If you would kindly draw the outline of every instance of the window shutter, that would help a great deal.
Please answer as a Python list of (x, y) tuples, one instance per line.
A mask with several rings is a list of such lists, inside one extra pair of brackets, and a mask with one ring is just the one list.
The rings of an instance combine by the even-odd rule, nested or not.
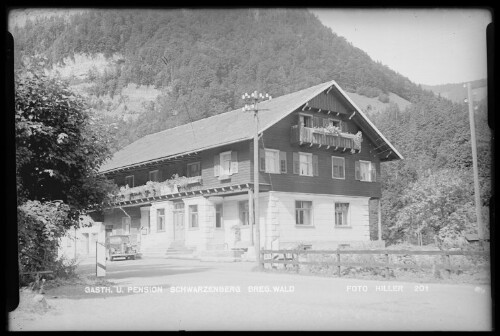
[(313, 155), (312, 158), (313, 174), (313, 176), (319, 176), (318, 165), (318, 157), (317, 155)]
[(371, 180), (372, 182), (376, 182), (376, 168), (375, 163), (372, 162), (371, 165)]
[(261, 171), (265, 171), (265, 149), (260, 149), (259, 152), (259, 170)]
[(220, 174), (220, 155), (214, 155), (214, 176), (218, 177)]
[(355, 161), (355, 179), (357, 180), (361, 180), (360, 171), (360, 163), (359, 161)]
[(230, 174), (233, 174), (238, 173), (238, 164), (237, 151), (232, 151), (231, 154), (231, 167)]
[(280, 166), (280, 172), (283, 173), (287, 173), (287, 164), (286, 155), (287, 153), (283, 151), (281, 151), (279, 152)]
[(300, 168), (299, 153), (295, 152), (293, 152), (293, 174), (299, 174)]

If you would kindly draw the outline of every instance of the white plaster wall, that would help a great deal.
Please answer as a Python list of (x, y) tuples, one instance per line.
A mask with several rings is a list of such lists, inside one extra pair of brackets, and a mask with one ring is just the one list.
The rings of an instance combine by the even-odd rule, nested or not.
[[(141, 247), (142, 251), (148, 248), (167, 248), (171, 242), (173, 238), (173, 234), (172, 223), (173, 219), (172, 214), (172, 202), (166, 201), (162, 202), (153, 203), (149, 209), (150, 231), (148, 235), (142, 236)], [(165, 231), (161, 232), (157, 232), (157, 209), (165, 209)], [(147, 212), (141, 211), (141, 215), (147, 215)], [(141, 218), (141, 225), (146, 220)]]
[[(353, 197), (343, 196), (272, 192), (273, 197), (271, 217), (277, 216), (279, 224), (279, 240), (280, 244), (292, 242), (305, 242), (348, 241), (369, 241), (369, 219), (368, 204), (369, 198), (361, 197)], [(295, 223), (295, 200), (313, 201), (313, 226), (309, 227), (297, 226)], [(335, 227), (334, 222), (334, 202), (345, 202), (350, 204), (349, 222), (351, 223), (351, 227)]]

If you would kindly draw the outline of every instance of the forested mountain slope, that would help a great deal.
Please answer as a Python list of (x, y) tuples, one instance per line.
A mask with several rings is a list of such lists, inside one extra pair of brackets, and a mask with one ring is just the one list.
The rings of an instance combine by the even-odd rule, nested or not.
[[(456, 83), (452, 84), (435, 85), (433, 86), (422, 85), (423, 89), (429, 90), (442, 97), (458, 103), (463, 102), (467, 97), (467, 88), (463, 88), (465, 83)], [(482, 80), (471, 81), (471, 89), (474, 96), (474, 99), (479, 100), (484, 99), (487, 95), (487, 79), (480, 79)]]
[[(423, 89), (381, 63), (375, 62), (364, 52), (327, 28), (309, 11), (294, 9), (259, 10), (91, 10), (71, 15), (42, 17), (10, 29), (15, 39), (16, 66), (21, 68), (21, 57), (39, 55), (46, 57), (46, 67), (69, 78), (73, 88), (86, 96), (90, 107), (107, 113), (109, 123), (116, 123), (114, 151), (145, 135), (188, 122), (241, 107), (241, 93), (257, 90), (277, 96), (334, 79), (359, 101), (360, 106), (403, 155), (405, 160), (383, 165), (383, 193), (385, 237), (391, 243), (404, 240), (413, 241), (417, 235), (424, 235), (426, 244), (435, 235), (450, 236), (450, 232), (474, 231), (472, 188), (459, 191), (456, 181), (463, 181), (460, 186), (469, 186), (472, 178), (472, 163), (467, 107), (463, 102), (456, 103)], [(482, 99), (476, 112), (479, 141), (480, 165), (484, 207), (489, 205), (490, 155), (489, 131), (486, 122), (486, 104)], [(425, 203), (425, 197), (418, 196), (420, 191), (444, 195), (448, 192), (456, 193), (450, 207), (439, 208), (440, 216), (433, 214), (437, 205)], [(406, 215), (411, 212), (431, 216), (413, 219), (427, 226), (414, 226)], [(410, 207), (418, 202), (423, 206), (418, 211)], [(72, 66), (70, 73), (66, 61)]]

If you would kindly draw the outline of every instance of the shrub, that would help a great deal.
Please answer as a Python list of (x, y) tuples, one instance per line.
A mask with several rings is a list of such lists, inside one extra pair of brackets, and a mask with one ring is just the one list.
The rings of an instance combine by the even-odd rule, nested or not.
[(379, 98), (377, 99), (383, 103), (389, 103), (390, 101), (390, 99), (388, 95), (384, 93), (380, 93), (378, 97)]

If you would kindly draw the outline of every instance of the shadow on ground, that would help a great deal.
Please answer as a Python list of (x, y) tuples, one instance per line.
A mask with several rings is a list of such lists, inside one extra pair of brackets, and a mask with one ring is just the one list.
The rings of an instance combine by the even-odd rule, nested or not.
[(139, 294), (156, 295), (163, 295), (169, 292), (170, 284), (160, 284), (152, 286), (125, 286), (121, 285), (95, 286), (87, 286), (78, 284), (80, 285), (70, 285), (54, 288), (46, 291), (45, 296), (48, 301), (57, 301), (57, 299), (69, 299), (73, 300), (90, 299), (102, 299), (114, 297), (119, 297)]
[(129, 265), (120, 266), (119, 268), (114, 268), (107, 271), (106, 279), (111, 281), (123, 279), (133, 277), (148, 278), (153, 277), (157, 277), (181, 274), (192, 273), (205, 272), (213, 268), (210, 267), (197, 267), (181, 268), (177, 266), (167, 265), (157, 265), (153, 264), (141, 265)]

